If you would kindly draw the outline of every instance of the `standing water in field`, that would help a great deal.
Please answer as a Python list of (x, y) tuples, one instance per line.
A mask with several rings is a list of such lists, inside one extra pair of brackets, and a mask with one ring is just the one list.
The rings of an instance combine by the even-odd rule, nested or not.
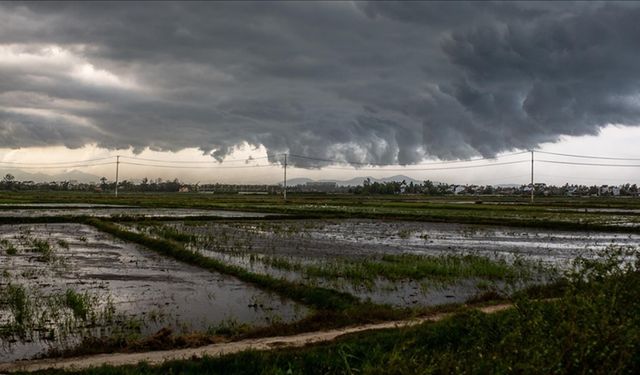
[(576, 232), (488, 226), (396, 221), (348, 220), (252, 221), (238, 222), (211, 222), (167, 223), (155, 225), (131, 224), (129, 228), (157, 236), (187, 242), (188, 247), (207, 256), (246, 268), (251, 271), (341, 290), (378, 303), (387, 303), (400, 306), (433, 305), (463, 301), (490, 290), (519, 287), (533, 283), (545, 282), (557, 275), (556, 270), (566, 268), (578, 256), (591, 257), (608, 246), (635, 246), (640, 244), (640, 235)]
[(159, 255), (142, 247), (117, 240), (86, 225), (74, 224), (39, 224), (35, 225), (0, 225), (0, 341), (0, 362), (28, 358), (45, 353), (48, 349), (62, 349), (76, 345), (84, 337), (106, 337), (116, 335), (135, 335), (143, 338), (167, 327), (176, 333), (187, 333), (195, 331), (210, 331), (242, 325), (263, 326), (278, 321), (291, 321), (303, 317), (307, 312), (306, 308), (248, 285), (234, 278), (203, 270)]
[(0, 206), (0, 217), (20, 218), (25, 217), (85, 216), (94, 217), (170, 217), (174, 218), (203, 217), (240, 218), (260, 218), (273, 215), (268, 213), (215, 210), (196, 209), (184, 208), (149, 208), (130, 206), (107, 205), (77, 204), (29, 204)]

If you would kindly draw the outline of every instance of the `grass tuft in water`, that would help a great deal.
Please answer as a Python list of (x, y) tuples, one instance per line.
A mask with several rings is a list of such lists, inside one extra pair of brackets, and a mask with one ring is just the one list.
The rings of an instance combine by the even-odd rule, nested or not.
[(39, 260), (46, 262), (53, 260), (55, 252), (53, 247), (49, 243), (48, 241), (39, 239), (34, 239), (31, 243), (32, 246), (31, 251), (39, 254)]
[(82, 294), (75, 291), (71, 289), (67, 289), (64, 296), (64, 305), (71, 309), (75, 317), (83, 320), (87, 319), (89, 313), (92, 309), (93, 302), (90, 295), (87, 293)]
[(0, 239), (0, 248), (4, 249), (7, 255), (17, 255), (18, 251), (17, 249), (9, 240), (5, 239)]

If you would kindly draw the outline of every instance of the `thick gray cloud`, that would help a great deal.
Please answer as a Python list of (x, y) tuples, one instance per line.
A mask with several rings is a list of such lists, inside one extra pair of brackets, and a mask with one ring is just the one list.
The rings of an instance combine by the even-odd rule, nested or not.
[[(608, 123), (640, 125), (640, 7), (633, 3), (478, 3), (399, 2), (257, 3), (141, 3), (4, 3), (0, 5), (0, 147), (59, 145), (76, 148), (91, 142), (109, 148), (172, 150), (195, 147), (220, 159), (243, 142), (281, 152), (360, 162), (412, 164), (432, 155), (445, 159), (495, 155), (502, 151), (528, 148), (569, 135), (595, 134)], [(312, 161), (292, 160), (299, 164), (314, 165)]]

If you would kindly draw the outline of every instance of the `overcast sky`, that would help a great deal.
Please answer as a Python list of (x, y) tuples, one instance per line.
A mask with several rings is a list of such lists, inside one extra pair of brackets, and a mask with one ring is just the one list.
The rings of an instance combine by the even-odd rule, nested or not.
[[(177, 160), (216, 160), (287, 153), (332, 160), (396, 165), (388, 172), (470, 183), (526, 183), (528, 171), (526, 164), (437, 173), (412, 171), (416, 163), (494, 156), (534, 148), (551, 151), (639, 158), (640, 80), (640, 3), (482, 2), (458, 3), (418, 2), (290, 2), (190, 3), (0, 3), (0, 161), (26, 162), (79, 160), (115, 154)], [(130, 165), (128, 178), (175, 176), (191, 180), (247, 182), (278, 179), (278, 168), (220, 169), (214, 176), (201, 170), (151, 169)], [(640, 168), (566, 167), (546, 165), (549, 182), (563, 183), (573, 172), (584, 184), (598, 180), (639, 182)], [(335, 163), (291, 158), (296, 177), (339, 178), (380, 173), (367, 170), (318, 169)], [(96, 174), (110, 173), (106, 166), (81, 169)], [(251, 165), (278, 161), (276, 155)]]

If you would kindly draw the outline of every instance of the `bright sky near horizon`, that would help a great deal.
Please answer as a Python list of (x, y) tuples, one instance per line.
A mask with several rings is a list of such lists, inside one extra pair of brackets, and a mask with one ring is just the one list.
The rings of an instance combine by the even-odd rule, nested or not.
[[(61, 147), (22, 148), (14, 150), (0, 149), (0, 162), (23, 162), (28, 168), (22, 170), (32, 173), (57, 174), (77, 170), (114, 180), (115, 164), (86, 167), (56, 168), (55, 164), (40, 169), (31, 166), (44, 162), (60, 163), (111, 157), (112, 159), (93, 162), (99, 164), (106, 162), (114, 163), (116, 155), (123, 155), (119, 178), (138, 181), (143, 177), (169, 179), (177, 178), (186, 182), (217, 183), (282, 183), (282, 165), (278, 163), (269, 168), (264, 147), (255, 149), (247, 146), (236, 150), (227, 158), (233, 161), (219, 163), (199, 150), (191, 148), (175, 152), (167, 152), (146, 150), (137, 155), (130, 150), (108, 150), (89, 145), (78, 149), (71, 150)], [(396, 175), (404, 175), (419, 180), (428, 180), (459, 184), (527, 184), (530, 180), (530, 163), (461, 169), (419, 171), (425, 169), (486, 165), (503, 162), (529, 161), (530, 154), (499, 157), (494, 161), (445, 164), (429, 164), (438, 160), (428, 160), (418, 165), (380, 167), (364, 166), (353, 167), (343, 164), (316, 169), (288, 167), (288, 179), (300, 178), (348, 180), (355, 177), (369, 176), (381, 178)], [(559, 142), (543, 144), (537, 150), (549, 152), (591, 156), (603, 156), (636, 159), (640, 159), (637, 148), (640, 143), (640, 127), (607, 126), (596, 136), (564, 137)], [(640, 167), (612, 167), (584, 166), (568, 164), (564, 165), (536, 162), (536, 182), (560, 185), (564, 183), (594, 185), (632, 183), (640, 183)], [(620, 161), (596, 160), (541, 154), (536, 154), (536, 158), (552, 161), (616, 164), (627, 165), (640, 165), (640, 160)], [(4, 169), (0, 166), (0, 173), (15, 173), (15, 169)], [(127, 159), (123, 156), (154, 160), (154, 161)], [(143, 166), (129, 164), (125, 162), (147, 164)], [(173, 163), (177, 161), (189, 161), (192, 163)], [(250, 169), (249, 165), (260, 165)]]
[[(416, 179), (465, 184), (526, 184), (530, 177), (529, 154), (507, 155), (529, 149), (558, 153), (638, 159), (634, 160), (583, 159), (549, 154), (536, 155), (536, 182), (595, 184), (640, 183), (640, 93), (639, 4), (627, 2), (454, 2), (351, 2), (89, 3), (0, 3), (0, 173), (38, 172), (56, 174), (75, 170), (114, 179), (114, 164), (79, 167), (76, 162), (104, 158), (87, 164), (113, 163), (115, 155), (122, 155), (121, 179), (176, 178), (189, 182), (276, 183), (283, 177), (278, 155), (289, 154), (289, 178), (346, 180), (359, 176), (385, 177), (402, 174)], [(433, 162), (497, 157), (496, 161), (437, 164)], [(465, 166), (503, 163), (497, 166), (465, 168)], [(207, 162), (227, 160), (213, 169)]]

